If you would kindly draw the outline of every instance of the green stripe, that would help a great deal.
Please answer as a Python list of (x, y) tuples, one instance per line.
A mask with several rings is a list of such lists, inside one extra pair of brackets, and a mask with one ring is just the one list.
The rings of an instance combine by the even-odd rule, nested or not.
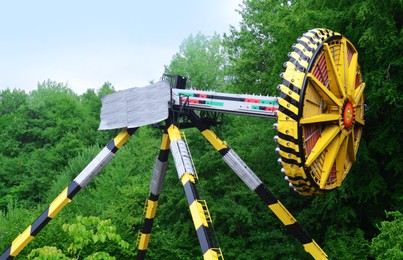
[(277, 102), (270, 100), (260, 100), (261, 105), (262, 104), (277, 105)]
[(207, 100), (206, 103), (207, 105), (218, 106), (224, 106), (224, 103), (223, 102), (211, 101)]
[(183, 95), (191, 97), (195, 96), (194, 95), (193, 93), (181, 92), (179, 92), (179, 95)]

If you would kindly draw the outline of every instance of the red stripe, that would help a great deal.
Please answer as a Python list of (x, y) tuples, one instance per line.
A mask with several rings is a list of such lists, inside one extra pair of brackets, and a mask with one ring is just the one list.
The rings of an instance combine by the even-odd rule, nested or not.
[(245, 102), (254, 103), (260, 103), (260, 99), (246, 98), (245, 97)]

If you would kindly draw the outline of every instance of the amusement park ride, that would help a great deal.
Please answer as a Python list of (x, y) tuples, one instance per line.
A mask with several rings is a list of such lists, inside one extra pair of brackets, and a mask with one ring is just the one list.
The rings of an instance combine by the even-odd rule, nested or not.
[(281, 170), (292, 189), (304, 196), (316, 195), (335, 189), (341, 185), (355, 160), (364, 122), (364, 97), (363, 92), (365, 87), (358, 62), (358, 54), (355, 48), (346, 38), (339, 34), (326, 29), (313, 29), (303, 34), (293, 46), (293, 51), (289, 53), (289, 60), (284, 64), (285, 72), (280, 75), (283, 81), (277, 88), (280, 92), (280, 97), (232, 94), (186, 89), (186, 78), (179, 76), (167, 76), (161, 81), (143, 88), (134, 88), (110, 94), (102, 98), (101, 120), (100, 129), (123, 129), (56, 198), (40, 216), (4, 250), (0, 259), (13, 259), (65, 205), (100, 172), (139, 127), (147, 125), (153, 125), (161, 129), (163, 133), (159, 154), (156, 160), (150, 187), (150, 195), (146, 201), (144, 222), (137, 241), (138, 252), (137, 259), (145, 259), (152, 227), (168, 163), (168, 156), (171, 151), (179, 179), (183, 185), (204, 259), (223, 259), (222, 251), (213, 241), (211, 237), (212, 221), (205, 201), (199, 199), (196, 187), (197, 176), (187, 144), (181, 132), (183, 128), (195, 127), (221, 155), (223, 159), (236, 174), (264, 203), (288, 229), (314, 259), (327, 259), (327, 255), (299, 224), (290, 213), (234, 151), (213, 132), (210, 128), (216, 124), (218, 113), (227, 113), (270, 118), (277, 118), (277, 122), (273, 127), (279, 131), (273, 140), (279, 144), (275, 151), (280, 155), (278, 161), (282, 166)]

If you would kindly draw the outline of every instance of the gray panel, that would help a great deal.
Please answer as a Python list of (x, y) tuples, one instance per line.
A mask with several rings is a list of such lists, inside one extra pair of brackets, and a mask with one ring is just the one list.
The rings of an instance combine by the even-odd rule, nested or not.
[(155, 195), (160, 195), (162, 191), (162, 188), (164, 183), (166, 171), (168, 164), (168, 162), (162, 162), (157, 158), (155, 162), (154, 170), (150, 186), (150, 192)]
[(251, 190), (255, 190), (262, 182), (243, 161), (231, 148), (223, 157), (224, 160), (238, 176)]
[(104, 147), (98, 154), (80, 173), (74, 180), (81, 188), (83, 188), (99, 173), (114, 156), (114, 153), (110, 151), (107, 147)]
[(176, 169), (178, 174), (178, 178), (181, 179), (184, 173), (188, 173), (192, 175), (195, 175), (191, 160), (191, 157), (186, 148), (186, 145), (183, 140), (179, 139), (180, 140), (175, 140), (171, 141), (170, 145), (170, 149), (173, 157), (174, 159)]
[(132, 128), (157, 123), (164, 120), (168, 117), (168, 103), (170, 99), (170, 87), (168, 82), (162, 81), (142, 88), (132, 88), (107, 95), (102, 97), (102, 104), (99, 129), (102, 130), (121, 128), (127, 127)]

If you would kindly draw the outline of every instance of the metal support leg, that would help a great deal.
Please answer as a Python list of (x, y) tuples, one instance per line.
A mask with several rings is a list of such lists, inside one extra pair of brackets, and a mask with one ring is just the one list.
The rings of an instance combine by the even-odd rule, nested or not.
[(142, 229), (139, 234), (137, 242), (138, 251), (136, 259), (145, 259), (146, 254), (150, 238), (153, 222), (155, 217), (156, 211), (158, 204), (158, 198), (162, 191), (163, 184), (165, 179), (166, 171), (168, 165), (169, 145), (170, 143), (168, 134), (165, 132), (163, 135), (161, 143), (159, 155), (155, 162), (154, 170), (153, 175), (150, 186), (150, 193), (149, 197), (146, 201), (144, 210), (145, 216), (143, 225)]
[(168, 128), (168, 132), (171, 142), (170, 146), (179, 178), (183, 185), (196, 231), (203, 254), (204, 259), (218, 259), (223, 258), (220, 248), (215, 246), (210, 236), (211, 226), (211, 218), (205, 201), (199, 199), (195, 183), (195, 174), (193, 165), (191, 160), (191, 156), (187, 149), (186, 144), (181, 138), (179, 130), (176, 126), (172, 125)]
[(208, 127), (204, 126), (197, 116), (193, 114), (192, 121), (202, 134), (218, 152), (222, 155), (223, 159), (229, 166), (246, 185), (259, 196), (259, 197), (267, 206), (299, 241), (303, 245), (305, 250), (309, 253), (316, 259), (327, 259), (327, 255), (322, 249), (309, 235), (299, 224), (295, 218), (292, 215), (283, 205), (267, 188), (257, 176), (253, 172), (233, 150), (227, 146), (227, 144), (219, 139), (214, 132), (209, 129)]
[(132, 129), (124, 129), (102, 149), (99, 153), (63, 191), (51, 202), (49, 206), (25, 231), (19, 235), (3, 253), (0, 258), (2, 260), (7, 259), (11, 259), (18, 255), (23, 248), (42, 230), (50, 220), (54, 218), (59, 211), (72, 200), (76, 193), (87, 185), (106, 165), (114, 156), (118, 149), (122, 147), (137, 129), (136, 127)]

